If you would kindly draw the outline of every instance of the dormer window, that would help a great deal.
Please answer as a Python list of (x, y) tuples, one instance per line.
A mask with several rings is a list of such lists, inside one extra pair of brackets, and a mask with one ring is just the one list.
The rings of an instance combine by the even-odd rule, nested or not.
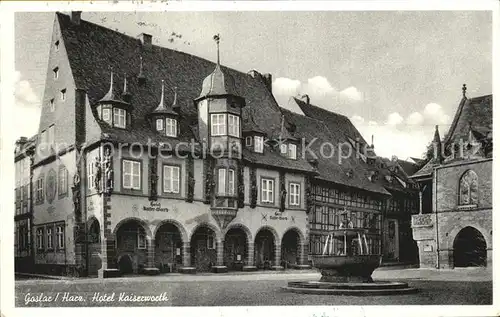
[(258, 153), (263, 153), (264, 141), (264, 137), (262, 136), (255, 136), (254, 139), (254, 151)]
[(291, 159), (297, 159), (297, 146), (294, 144), (289, 144), (288, 147), (288, 157)]
[(59, 75), (59, 69), (60, 68), (56, 67), (53, 69), (53, 73), (54, 79), (58, 79)]
[(55, 43), (55, 50), (58, 51), (59, 51), (60, 43), (60, 42), (58, 39)]
[(66, 99), (66, 89), (64, 89), (60, 91), (60, 97), (62, 101), (65, 101)]
[(284, 143), (280, 145), (280, 152), (282, 155), (286, 155), (287, 153), (287, 144), (284, 144)]
[(173, 137), (177, 137), (177, 120), (170, 118), (166, 118), (166, 136)]
[(53, 112), (55, 111), (55, 104), (54, 99), (51, 99), (50, 102), (50, 111)]
[(102, 120), (106, 122), (111, 123), (111, 109), (107, 108), (103, 108), (105, 109), (102, 109)]
[(113, 108), (113, 124), (115, 127), (122, 128), (126, 128), (126, 111), (123, 109), (117, 108)]
[(250, 147), (251, 147), (253, 143), (252, 141), (253, 141), (251, 136), (247, 136), (245, 139), (245, 146)]
[(158, 131), (162, 131), (163, 129), (163, 119), (156, 119), (156, 130)]

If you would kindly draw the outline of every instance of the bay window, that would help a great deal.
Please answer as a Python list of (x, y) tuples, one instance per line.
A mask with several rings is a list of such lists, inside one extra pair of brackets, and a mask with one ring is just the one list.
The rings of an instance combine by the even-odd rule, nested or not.
[(294, 144), (289, 144), (288, 147), (288, 157), (292, 159), (296, 159), (297, 157), (297, 146)]
[(163, 119), (156, 119), (156, 130), (158, 131), (162, 131), (163, 129)]
[(214, 136), (222, 136), (227, 134), (226, 129), (226, 114), (211, 114), (211, 135)]
[(228, 126), (229, 134), (230, 136), (239, 137), (240, 135), (240, 123), (239, 119), (240, 119), (238, 116), (230, 114), (228, 114)]
[(102, 120), (108, 123), (111, 123), (111, 109), (107, 108), (103, 108), (105, 109), (102, 109)]
[(222, 168), (218, 169), (218, 191), (219, 195), (225, 195), (226, 191), (226, 170), (227, 169)]
[(123, 178), (123, 188), (127, 189), (140, 190), (141, 188), (141, 163), (136, 161), (127, 160), (123, 160), (122, 168)]

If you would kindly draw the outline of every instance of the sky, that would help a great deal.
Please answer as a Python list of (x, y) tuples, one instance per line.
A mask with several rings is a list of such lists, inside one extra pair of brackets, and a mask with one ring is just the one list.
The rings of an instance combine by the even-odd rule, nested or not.
[[(462, 85), (467, 83), (467, 97), (492, 94), (492, 12), (473, 11), (376, 11), (246, 12), (82, 12), (83, 19), (135, 36), (143, 32), (153, 34), (153, 43), (209, 59), (215, 60), (214, 34), (220, 34), (221, 63), (244, 72), (254, 69), (262, 73), (271, 73), (273, 77), (273, 92), (279, 105), (300, 113), (287, 102), (291, 96), (309, 94), (311, 104), (348, 116), (368, 142), (373, 135), (376, 154), (388, 157), (395, 155), (400, 158), (421, 157), (434, 132), (435, 125), (439, 125), (442, 137), (446, 133), (462, 96)], [(17, 13), (15, 19), (16, 117), (27, 118), (19, 121), (17, 136), (31, 136), (37, 133), (40, 109), (43, 92), (54, 13)]]

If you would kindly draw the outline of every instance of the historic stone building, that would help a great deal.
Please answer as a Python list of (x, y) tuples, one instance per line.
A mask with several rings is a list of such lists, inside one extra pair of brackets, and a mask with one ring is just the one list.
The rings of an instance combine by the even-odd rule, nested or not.
[(492, 167), (493, 163), (492, 152), (493, 143), (492, 132), (492, 95), (470, 98), (466, 98), (466, 88), (464, 84), (463, 96), (446, 137), (442, 141), (437, 126), (434, 138), (434, 157), (412, 177), (420, 185), (420, 213), (412, 217), (412, 225), (414, 237), (418, 244), (421, 267), (451, 268), (455, 267), (491, 265), (492, 257)]
[[(79, 11), (68, 15), (57, 13), (53, 28), (40, 124), (31, 166), (32, 206), (32, 270), (47, 273), (103, 276), (114, 276), (130, 272), (151, 274), (174, 271), (186, 272), (296, 268), (308, 266), (307, 254), (317, 252), (326, 231), (339, 226), (342, 219), (350, 219), (352, 226), (369, 228), (372, 233), (368, 242), (373, 253), (382, 250), (387, 260), (407, 261), (413, 258), (405, 252), (411, 239), (409, 220), (417, 198), (414, 184), (397, 161), (378, 158), (346, 117), (320, 109), (303, 100), (292, 98), (290, 102), (297, 102), (305, 115), (294, 114), (279, 107), (272, 94), (272, 76), (254, 71), (243, 73), (221, 66), (218, 47), (219, 37), (214, 37), (217, 47), (217, 62), (213, 63), (192, 55), (153, 45), (151, 35), (143, 34), (136, 38), (81, 20)], [(357, 150), (339, 160), (319, 154), (321, 143), (348, 145)]]

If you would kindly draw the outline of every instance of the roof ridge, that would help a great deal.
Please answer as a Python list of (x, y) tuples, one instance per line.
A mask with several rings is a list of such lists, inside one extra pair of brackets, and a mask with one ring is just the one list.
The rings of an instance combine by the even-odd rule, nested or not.
[(336, 112), (329, 110), (323, 107), (318, 106), (311, 103), (307, 103), (302, 100), (297, 98), (298, 97), (293, 96), (293, 97), (295, 100), (300, 102), (310, 107), (322, 110), (335, 115), (343, 117), (347, 119), (349, 119), (346, 115)]

